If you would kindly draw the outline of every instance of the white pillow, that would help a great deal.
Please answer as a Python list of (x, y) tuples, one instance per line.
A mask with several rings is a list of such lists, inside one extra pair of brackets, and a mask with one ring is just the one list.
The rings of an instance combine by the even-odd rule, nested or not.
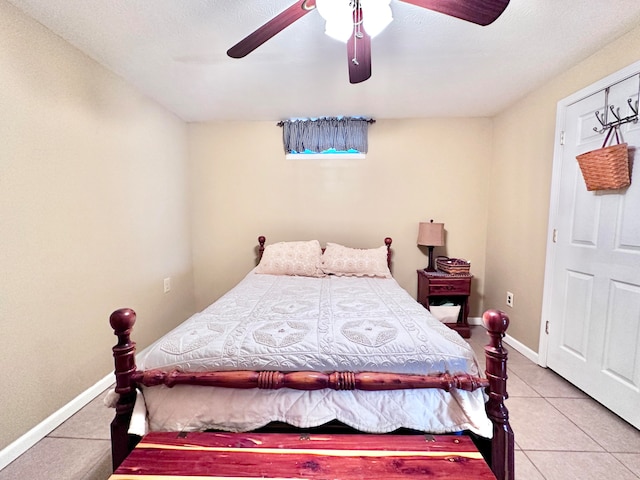
[(388, 251), (387, 246), (371, 249), (355, 249), (332, 243), (327, 243), (321, 262), (321, 269), (326, 274), (331, 274), (341, 276), (365, 276), (391, 278), (387, 257)]
[(282, 242), (271, 244), (266, 246), (259, 264), (255, 269), (255, 273), (279, 275), (291, 275), (317, 277), (324, 276), (320, 266), (322, 250), (317, 240), (309, 241)]

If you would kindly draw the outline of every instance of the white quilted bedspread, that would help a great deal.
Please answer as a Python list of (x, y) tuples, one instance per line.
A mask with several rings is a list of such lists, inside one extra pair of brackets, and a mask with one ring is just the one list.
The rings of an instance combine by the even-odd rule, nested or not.
[[(140, 369), (193, 371), (230, 370), (267, 370), (372, 371), (421, 374), (439, 372), (478, 374), (479, 369), (471, 347), (456, 333), (439, 322), (392, 279), (326, 276), (321, 278), (263, 275), (250, 272), (238, 285), (205, 310), (193, 316), (150, 347), (136, 360)], [(283, 421), (301, 427), (315, 426), (337, 419), (362, 431), (385, 432), (404, 427), (440, 433), (469, 429), (487, 437), (491, 437), (491, 425), (484, 411), (483, 391), (446, 393), (438, 390), (408, 390), (377, 392), (344, 391), (244, 390), (189, 386), (143, 388), (150, 430), (197, 430), (212, 428), (236, 431), (255, 429), (271, 421)]]
[(250, 273), (234, 288), (205, 310), (193, 316), (150, 348), (146, 356), (137, 360), (140, 367), (146, 369), (193, 371), (220, 370), (264, 370), (377, 371), (420, 374), (444, 371), (478, 373), (473, 351), (464, 340), (433, 317), (393, 279), (344, 277), (329, 276), (320, 278), (266, 275)]

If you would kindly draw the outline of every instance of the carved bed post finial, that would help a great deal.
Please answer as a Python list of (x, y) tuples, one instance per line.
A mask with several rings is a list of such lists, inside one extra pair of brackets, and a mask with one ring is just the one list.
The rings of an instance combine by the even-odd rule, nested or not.
[(135, 383), (131, 378), (136, 369), (135, 360), (135, 343), (130, 340), (130, 333), (136, 319), (136, 314), (132, 309), (124, 308), (111, 313), (110, 323), (119, 342), (113, 347), (116, 383), (115, 392), (120, 395), (116, 407), (116, 415), (111, 424), (112, 460), (114, 471), (130, 452), (128, 429), (136, 398), (136, 388)]
[(387, 237), (383, 240), (387, 248), (387, 264), (390, 269), (391, 267), (391, 249), (392, 239), (391, 237)]
[(487, 389), (489, 399), (486, 405), (487, 414), (493, 424), (493, 436), (491, 458), (491, 467), (498, 480), (514, 480), (514, 435), (509, 422), (509, 412), (504, 403), (508, 396), (506, 387), (507, 377), (507, 360), (508, 352), (503, 346), (502, 341), (509, 324), (509, 318), (504, 312), (497, 310), (488, 310), (483, 315), (483, 322), (490, 337), (490, 343), (485, 347), (486, 365), (486, 375), (489, 382)]
[(265, 246), (266, 238), (265, 236), (259, 236), (258, 239), (259, 244), (258, 253), (258, 263), (259, 263), (263, 255), (264, 250)]

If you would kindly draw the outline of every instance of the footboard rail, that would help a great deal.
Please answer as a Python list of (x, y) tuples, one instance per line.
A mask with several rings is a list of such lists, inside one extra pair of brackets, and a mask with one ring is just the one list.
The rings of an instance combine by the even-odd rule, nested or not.
[(115, 392), (119, 394), (115, 417), (111, 425), (113, 468), (117, 468), (131, 450), (128, 429), (135, 402), (137, 385), (151, 386), (164, 385), (170, 387), (181, 384), (239, 388), (318, 390), (327, 388), (337, 390), (387, 390), (433, 388), (449, 391), (455, 389), (471, 391), (484, 387), (489, 397), (486, 407), (487, 414), (494, 426), (491, 447), (491, 467), (498, 480), (513, 480), (513, 460), (514, 438), (509, 422), (509, 415), (504, 402), (507, 397), (506, 384), (507, 376), (506, 371), (507, 353), (501, 343), (509, 322), (505, 314), (496, 310), (489, 310), (482, 316), (490, 338), (490, 344), (485, 348), (486, 362), (486, 379), (465, 374), (410, 375), (375, 372), (338, 372), (328, 373), (309, 371), (286, 372), (268, 371), (181, 372), (177, 371), (167, 372), (156, 370), (138, 371), (135, 364), (135, 343), (131, 341), (130, 334), (136, 319), (135, 311), (125, 308), (113, 312), (109, 320), (119, 343), (113, 347), (116, 382)]
[(250, 371), (206, 372), (188, 373), (176, 371), (167, 372), (156, 370), (137, 371), (131, 376), (134, 382), (148, 387), (162, 385), (170, 387), (177, 385), (192, 385), (247, 389), (276, 389), (287, 388), (299, 390), (318, 390), (322, 389), (345, 390), (361, 390), (370, 391), (429, 388), (447, 390), (456, 389), (470, 391), (489, 386), (490, 382), (486, 379), (465, 374), (451, 375), (447, 373), (434, 375), (415, 375), (372, 372), (340, 372), (326, 373), (311, 371), (282, 372), (276, 371)]

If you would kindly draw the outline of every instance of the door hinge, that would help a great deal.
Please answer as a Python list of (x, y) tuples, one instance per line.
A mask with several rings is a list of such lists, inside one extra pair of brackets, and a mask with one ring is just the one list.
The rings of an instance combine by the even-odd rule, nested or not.
[(565, 143), (565, 131), (561, 131), (560, 134), (560, 145), (564, 145)]
[(546, 321), (545, 324), (545, 334), (549, 335), (549, 321)]
[(557, 229), (553, 229), (552, 237), (552, 241), (553, 243), (557, 243), (557, 233), (558, 235)]

